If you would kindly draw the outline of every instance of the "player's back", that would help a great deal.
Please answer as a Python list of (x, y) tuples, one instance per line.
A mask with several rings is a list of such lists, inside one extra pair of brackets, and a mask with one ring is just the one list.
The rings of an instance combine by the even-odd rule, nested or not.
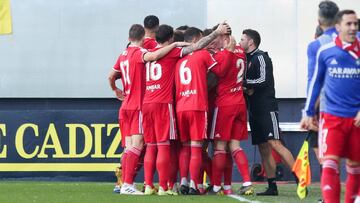
[(143, 59), (143, 54), (146, 53), (146, 50), (139, 47), (133, 45), (129, 45), (129, 47), (120, 55), (118, 60), (114, 68), (114, 69), (119, 71), (121, 74), (123, 87), (124, 87), (125, 98), (122, 104), (121, 108), (129, 110), (141, 110), (141, 106), (142, 104), (145, 86), (144, 77), (145, 79), (145, 65)]
[(143, 48), (148, 49), (148, 50), (155, 49), (157, 46), (158, 45), (155, 39), (154, 38), (146, 37), (145, 36), (143, 44)]
[(206, 77), (208, 69), (211, 69), (216, 63), (216, 62), (207, 50), (200, 50), (194, 52), (183, 58), (178, 61), (176, 65), (175, 77), (176, 93), (176, 111), (187, 111), (191, 110), (200, 111), (208, 111), (207, 100), (208, 99), (207, 92), (207, 81)]
[[(174, 83), (175, 66), (182, 54), (182, 48), (174, 48), (166, 55), (162, 58), (157, 61), (149, 62), (146, 63), (146, 87), (144, 99), (143, 103), (173, 103)], [(151, 51), (159, 50), (162, 47), (157, 47)]]
[[(217, 96), (216, 101), (216, 106), (222, 106), (238, 104), (244, 104), (245, 102), (243, 95), (243, 90), (242, 85), (246, 62), (246, 56), (242, 48), (237, 45), (233, 53), (226, 50), (223, 50), (219, 52), (215, 53), (214, 57), (219, 63), (212, 70), (218, 77)], [(226, 63), (225, 67), (221, 65), (220, 62), (221, 58), (227, 61), (222, 61), (221, 63)]]

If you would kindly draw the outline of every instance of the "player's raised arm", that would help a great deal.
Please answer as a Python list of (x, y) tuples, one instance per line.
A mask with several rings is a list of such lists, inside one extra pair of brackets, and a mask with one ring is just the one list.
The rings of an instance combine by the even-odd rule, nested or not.
[(220, 35), (225, 34), (229, 34), (231, 31), (231, 29), (229, 25), (225, 23), (221, 23), (214, 32), (213, 32), (209, 35), (201, 39), (196, 43), (191, 45), (192, 46), (185, 47), (183, 48), (182, 55), (186, 55), (196, 50), (197, 50), (201, 49), (205, 47), (217, 37)]

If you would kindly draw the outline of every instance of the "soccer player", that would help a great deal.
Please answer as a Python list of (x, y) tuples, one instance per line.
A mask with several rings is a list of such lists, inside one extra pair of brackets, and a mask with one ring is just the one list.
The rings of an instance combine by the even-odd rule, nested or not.
[[(243, 49), (236, 45), (235, 38), (225, 35), (219, 37), (211, 44), (216, 53), (213, 55), (218, 64), (210, 70), (215, 73), (218, 79), (217, 92), (217, 96), (215, 102), (215, 107), (213, 120), (211, 130), (211, 138), (215, 140), (215, 150), (212, 164), (213, 170), (212, 169), (214, 182), (213, 193), (218, 193), (221, 188), (221, 179), (224, 172), (227, 160), (227, 153), (226, 151), (228, 146), (243, 178), (243, 185), (239, 190), (239, 195), (252, 195), (254, 192), (250, 178), (247, 156), (240, 146), (240, 141), (248, 139), (246, 102), (243, 96), (242, 82), (245, 69), (246, 59), (245, 53)], [(231, 185), (224, 185), (224, 194), (232, 194)], [(221, 50), (224, 46), (226, 45), (225, 49)]]
[(150, 49), (154, 49), (157, 45), (157, 43), (155, 39), (156, 32), (159, 27), (159, 20), (157, 16), (153, 15), (149, 15), (144, 18), (144, 22), (143, 22), (145, 30), (145, 36), (143, 46), (143, 48), (150, 50)]
[[(200, 172), (199, 174), (202, 162), (202, 143), (204, 138), (206, 138), (207, 114), (208, 108), (207, 99), (207, 83), (206, 78), (208, 70), (216, 64), (216, 62), (207, 50), (198, 50), (179, 60), (176, 66), (175, 78), (176, 94), (176, 110), (178, 127), (182, 144), (182, 148), (180, 154), (181, 192), (186, 194), (188, 192), (184, 190), (187, 186), (187, 172), (185, 168), (189, 157), (190, 159), (189, 165), (190, 179), (190, 188), (188, 194), (199, 195), (198, 184), (201, 184)], [(199, 35), (200, 37), (201, 30), (188, 28), (185, 32), (184, 40), (189, 42), (195, 40)], [(227, 28), (227, 32), (230, 32), (230, 28)], [(214, 33), (220, 33), (217, 29)]]
[[(178, 45), (184, 45), (180, 42), (174, 43), (154, 52), (149, 52), (142, 48), (145, 32), (143, 27), (137, 23), (131, 26), (129, 33), (129, 38), (130, 44), (126, 50), (120, 55), (109, 76), (109, 82), (112, 89), (120, 100), (125, 96), (119, 111), (119, 122), (122, 135), (125, 139), (125, 151), (122, 158), (122, 165), (124, 172), (124, 183), (121, 189), (121, 194), (131, 194), (136, 195), (143, 194), (134, 187), (133, 183), (135, 168), (136, 168), (143, 145), (142, 113), (141, 112), (143, 97), (145, 89), (145, 82), (144, 78), (145, 74), (145, 62), (159, 59), (162, 57)], [(121, 77), (124, 90), (121, 90), (116, 87), (115, 80), (120, 77)]]
[(275, 95), (273, 71), (272, 62), (267, 52), (261, 51), (259, 47), (261, 40), (260, 34), (256, 31), (251, 29), (245, 29), (242, 34), (240, 45), (245, 51), (248, 64), (245, 74), (244, 86), (246, 87), (246, 93), (248, 104), (249, 116), (249, 120), (251, 131), (253, 145), (258, 145), (260, 153), (268, 179), (268, 183), (269, 187), (263, 192), (257, 193), (257, 195), (278, 195), (278, 192), (275, 177), (276, 166), (271, 151), (272, 148), (277, 152), (290, 170), (291, 170), (294, 163), (294, 159), (290, 151), (281, 143), (280, 138), (278, 116), (278, 107)]
[[(184, 48), (176, 48), (172, 50), (164, 57), (159, 60), (146, 63), (146, 87), (143, 105), (143, 115), (144, 137), (147, 144), (147, 149), (145, 159), (145, 179), (146, 183), (145, 194), (154, 194), (152, 165), (155, 165), (155, 158), (159, 176), (159, 195), (174, 195), (173, 191), (169, 190), (167, 185), (169, 181), (169, 170), (168, 166), (170, 161), (170, 140), (176, 139), (175, 116), (173, 109), (174, 78), (176, 62), (184, 55), (186, 55), (196, 50), (204, 48), (207, 45), (220, 34), (227, 32), (227, 24), (222, 24), (216, 32), (212, 35), (207, 36), (196, 43)], [(156, 40), (159, 45), (153, 50), (157, 50), (173, 42), (173, 36), (174, 32), (172, 27), (167, 25), (161, 25), (156, 33)]]
[(321, 47), (317, 53), (316, 65), (309, 89), (305, 108), (306, 116), (301, 122), (301, 127), (308, 129), (312, 125), (317, 125), (318, 120), (314, 118), (315, 112), (315, 103), (323, 87), (325, 107), (321, 110), (321, 118), (320, 122), (321, 134), (320, 152), (323, 156), (322, 162), (323, 172), (321, 178), (321, 187), (323, 197), (326, 203), (340, 202), (340, 194), (341, 188), (339, 174), (339, 164), (341, 158), (346, 158), (346, 166), (347, 176), (345, 198), (345, 203), (354, 202), (356, 195), (360, 202), (360, 108), (360, 44), (359, 40), (356, 36), (358, 28), (358, 24), (356, 13), (352, 10), (342, 10), (336, 16), (336, 28), (339, 34), (334, 41)]

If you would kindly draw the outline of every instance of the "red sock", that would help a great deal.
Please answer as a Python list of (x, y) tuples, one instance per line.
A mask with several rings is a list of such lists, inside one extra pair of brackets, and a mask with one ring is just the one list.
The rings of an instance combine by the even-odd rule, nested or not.
[(240, 148), (239, 148), (234, 151), (233, 151), (232, 155), (237, 166), (239, 171), (243, 178), (243, 182), (251, 182), (249, 170), (248, 161), (245, 152)]
[(168, 188), (167, 184), (169, 180), (169, 168), (168, 170), (170, 159), (170, 143), (168, 142), (162, 142), (164, 143), (159, 143), (157, 144), (158, 150), (158, 154), (156, 162), (156, 164), (159, 176), (159, 186), (162, 187), (166, 192), (168, 189)]
[(360, 166), (358, 166), (356, 167), (347, 165), (346, 167), (347, 175), (346, 185), (345, 198), (345, 203), (352, 203), (354, 202), (357, 195), (358, 195), (358, 191), (360, 191)]
[(202, 167), (206, 173), (208, 178), (209, 178), (210, 184), (211, 185), (213, 185), (214, 184), (212, 178), (213, 180), (212, 171), (212, 161), (207, 152), (205, 151), (203, 151), (202, 156), (203, 161), (202, 165), (203, 165)]
[(140, 171), (144, 164), (144, 159), (146, 151), (146, 145), (142, 150), (140, 155), (139, 160), (135, 169), (134, 178), (136, 177), (139, 171)]
[(222, 175), (224, 171), (224, 169), (226, 165), (226, 151), (222, 150), (215, 150), (213, 158), (212, 168), (213, 174), (212, 178), (215, 186), (221, 186)]
[(135, 170), (138, 163), (141, 152), (141, 151), (142, 150), (135, 147), (131, 147), (133, 148), (129, 149), (128, 154), (126, 160), (126, 169), (125, 174), (126, 172), (125, 180), (124, 182), (128, 184), (133, 184), (135, 175)]
[(125, 173), (126, 169), (126, 161), (128, 153), (129, 152), (125, 149), (121, 158), (122, 174), (122, 180), (123, 184), (125, 181), (125, 177), (126, 171)]
[(181, 149), (180, 150), (179, 161), (180, 177), (183, 178), (187, 178), (188, 176), (189, 169), (190, 157), (190, 146), (188, 145), (182, 145)]
[(154, 187), (153, 183), (153, 179), (155, 171), (156, 162), (157, 152), (157, 148), (156, 144), (152, 143), (148, 143), (146, 149), (146, 153), (144, 159), (144, 174), (145, 184), (150, 186), (153, 187)]
[(233, 162), (233, 160), (231, 155), (232, 154), (228, 152), (226, 155), (226, 162), (224, 172), (224, 185), (231, 185), (232, 181)]
[(189, 170), (190, 174), (190, 180), (194, 182), (195, 186), (193, 185), (189, 185), (191, 186), (195, 189), (197, 189), (197, 184), (200, 184), (199, 179), (200, 175), (200, 171), (202, 162), (202, 148), (201, 144), (196, 144), (198, 145), (191, 145), (191, 153)]
[(170, 142), (170, 166), (169, 183), (169, 187), (172, 188), (177, 181), (177, 175), (179, 168), (179, 143), (176, 141), (172, 141), (174, 142)]
[(339, 166), (338, 162), (336, 160), (330, 159), (325, 159), (323, 162), (323, 169), (321, 179), (321, 183), (322, 195), (326, 203), (336, 203), (340, 202), (340, 186), (339, 169), (338, 171)]

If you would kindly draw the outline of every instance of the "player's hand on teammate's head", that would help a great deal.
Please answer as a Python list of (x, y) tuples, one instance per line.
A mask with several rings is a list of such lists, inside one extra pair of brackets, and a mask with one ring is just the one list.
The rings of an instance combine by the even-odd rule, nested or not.
[(223, 34), (227, 34), (230, 35), (231, 33), (231, 28), (226, 22), (225, 20), (224, 22), (219, 24), (219, 25), (215, 31), (216, 32), (221, 35)]
[(123, 101), (125, 97), (124, 92), (122, 90), (118, 89), (114, 90), (115, 92), (115, 94), (118, 100)]
[(354, 124), (356, 127), (360, 127), (360, 112), (359, 110), (355, 118), (354, 119)]
[(192, 44), (188, 42), (184, 42), (180, 41), (178, 42), (174, 42), (175, 46), (178, 47), (183, 47), (191, 45)]

